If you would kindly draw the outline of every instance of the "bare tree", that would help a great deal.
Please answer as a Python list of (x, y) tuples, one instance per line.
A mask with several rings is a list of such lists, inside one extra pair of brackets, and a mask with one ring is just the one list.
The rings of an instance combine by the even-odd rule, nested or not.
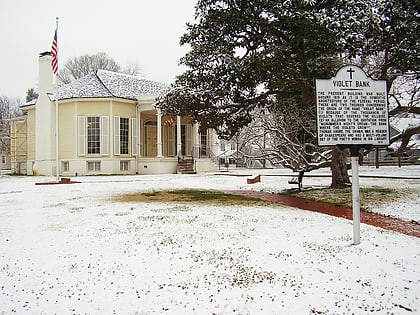
[(68, 60), (60, 71), (59, 76), (60, 81), (65, 84), (78, 79), (90, 73), (94, 72), (99, 69), (112, 71), (117, 72), (121, 71), (121, 66), (117, 62), (111, 58), (104, 52), (100, 52), (91, 56), (87, 54), (82, 56), (71, 58), (73, 59)]
[(137, 76), (141, 74), (141, 67), (136, 63), (131, 63), (124, 69), (113, 59), (103, 52), (99, 52), (99, 53), (91, 55), (86, 54), (86, 55), (75, 57), (67, 61), (62, 68), (59, 73), (59, 78), (62, 84), (66, 84), (78, 79), (86, 75), (96, 71), (100, 69), (103, 70), (107, 70), (115, 72), (120, 72), (132, 75)]
[(6, 96), (0, 96), (0, 152), (10, 153), (10, 123), (9, 119), (16, 117), (20, 115), (20, 105), (22, 105), (22, 101), (18, 98), (12, 99)]
[(128, 74), (134, 76), (141, 76), (143, 71), (142, 72), (142, 67), (136, 62), (130, 62), (122, 71), (123, 73)]
[(246, 156), (249, 158), (269, 160), (272, 165), (282, 166), (290, 169), (294, 171), (299, 171), (303, 170), (307, 172), (317, 169), (331, 166), (332, 153), (332, 149), (323, 150), (310, 141), (312, 138), (307, 139), (300, 137), (299, 128), (308, 124), (307, 117), (299, 114), (296, 110), (289, 107), (291, 112), (277, 111), (257, 110), (254, 116), (255, 118), (248, 127), (243, 128), (241, 134), (245, 135), (240, 139), (247, 139), (247, 146), (253, 148), (252, 155)]
[[(347, 167), (346, 164), (335, 165), (331, 163), (334, 155), (339, 155), (339, 159), (347, 159), (348, 151), (342, 151), (335, 147), (326, 149), (320, 148), (314, 144), (315, 134), (311, 127), (314, 123), (311, 116), (301, 112), (293, 103), (292, 99), (282, 101), (282, 106), (276, 109), (274, 105), (271, 111), (265, 110), (256, 110), (253, 115), (254, 119), (248, 126), (242, 129), (238, 137), (242, 147), (249, 146), (247, 157), (255, 159), (267, 159), (274, 165), (280, 165), (295, 171), (305, 170), (305, 172), (325, 167)], [(390, 116), (393, 121), (403, 118), (414, 117), (420, 113), (420, 80), (415, 73), (399, 76), (392, 81), (392, 85), (389, 90)], [(401, 155), (407, 147), (412, 136), (420, 133), (420, 125), (411, 125), (390, 139), (391, 144), (400, 140), (397, 154)], [(302, 126), (308, 136), (302, 138), (301, 134)], [(341, 178), (339, 182), (349, 182), (349, 178)], [(376, 68), (371, 67), (369, 72), (372, 76)], [(346, 170), (341, 170), (336, 174), (347, 174)], [(337, 184), (333, 182), (333, 186)]]
[(397, 76), (393, 81), (388, 94), (391, 108), (390, 113), (391, 116), (401, 113), (410, 114), (408, 113), (420, 114), (420, 74), (412, 73)]
[[(389, 92), (389, 102), (392, 107), (389, 113), (390, 113), (391, 119), (396, 122), (400, 119), (405, 118), (410, 118), (420, 114), (420, 79), (418, 75), (419, 74), (411, 73), (410, 74), (399, 76), (394, 80)], [(420, 134), (420, 124), (415, 125), (411, 125), (390, 139), (391, 144), (400, 142), (397, 151), (397, 155), (399, 158), (399, 163), (403, 152), (407, 149), (411, 138), (415, 135)]]
[(6, 96), (0, 96), (0, 120), (8, 119), (19, 116), (20, 114), (20, 106), (24, 103), (18, 98), (12, 99)]

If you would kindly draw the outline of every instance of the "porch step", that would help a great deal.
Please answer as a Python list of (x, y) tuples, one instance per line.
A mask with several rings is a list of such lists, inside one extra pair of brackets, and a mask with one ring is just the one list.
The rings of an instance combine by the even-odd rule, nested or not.
[(185, 159), (183, 160), (179, 160), (177, 166), (177, 173), (180, 174), (196, 174), (194, 167), (194, 160), (192, 159)]

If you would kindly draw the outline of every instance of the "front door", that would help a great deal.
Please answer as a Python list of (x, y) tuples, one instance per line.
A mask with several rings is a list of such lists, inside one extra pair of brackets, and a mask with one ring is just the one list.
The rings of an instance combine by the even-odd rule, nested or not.
[(157, 126), (153, 125), (146, 125), (145, 128), (145, 140), (146, 142), (144, 148), (145, 146), (145, 156), (148, 157), (156, 157), (157, 155)]

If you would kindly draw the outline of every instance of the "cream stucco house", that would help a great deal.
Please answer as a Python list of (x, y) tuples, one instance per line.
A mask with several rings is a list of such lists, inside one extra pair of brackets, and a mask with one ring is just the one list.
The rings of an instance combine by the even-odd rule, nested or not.
[[(191, 123), (187, 117), (162, 116), (154, 106), (155, 98), (166, 89), (167, 85), (142, 79), (133, 76), (101, 70), (59, 88), (58, 117), (59, 176), (68, 176), (98, 174), (140, 174), (173, 173), (179, 172), (179, 156), (191, 161), (196, 172), (214, 171), (218, 168), (211, 158), (212, 152), (217, 151), (217, 138), (213, 131), (209, 130), (204, 134), (200, 134), (198, 126)], [(27, 174), (56, 175), (55, 102), (51, 57), (47, 52), (39, 56), (39, 96), (36, 101), (28, 103), (22, 108), (26, 110), (27, 146)]]

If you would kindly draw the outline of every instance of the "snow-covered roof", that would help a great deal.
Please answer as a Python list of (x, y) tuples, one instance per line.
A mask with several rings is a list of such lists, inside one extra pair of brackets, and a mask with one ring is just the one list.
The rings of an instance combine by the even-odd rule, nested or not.
[(412, 128), (420, 125), (420, 118), (419, 116), (415, 114), (411, 114), (410, 117), (399, 117), (401, 116), (390, 117), (390, 125), (398, 131), (401, 132), (410, 128)]
[(113, 97), (136, 100), (140, 96), (160, 93), (169, 87), (167, 84), (156, 82), (125, 74), (102, 70), (97, 70), (96, 72), (87, 75), (77, 80), (63, 86), (59, 87), (59, 99), (86, 98), (102, 98)]
[[(390, 126), (395, 129), (398, 133), (402, 133), (404, 131), (409, 129), (414, 128), (420, 125), (420, 116), (414, 113), (409, 113), (411, 114), (399, 115), (390, 118)], [(406, 147), (413, 149), (420, 149), (420, 135), (413, 135), (411, 138), (409, 143)], [(389, 146), (397, 150), (401, 144), (401, 141), (396, 141)]]
[[(94, 73), (91, 73), (68, 84), (59, 87), (59, 99), (61, 100), (79, 98), (106, 98), (111, 97), (135, 100), (141, 96), (157, 94), (161, 93), (169, 88), (168, 84), (148, 80), (130, 75), (103, 70), (98, 70)], [(22, 107), (31, 106), (35, 105), (37, 98), (25, 103)], [(55, 101), (55, 96), (52, 92), (48, 94), (50, 101)]]
[(24, 105), (25, 106), (31, 106), (35, 105), (38, 98), (39, 97), (36, 97), (32, 99), (31, 100), (26, 102)]

